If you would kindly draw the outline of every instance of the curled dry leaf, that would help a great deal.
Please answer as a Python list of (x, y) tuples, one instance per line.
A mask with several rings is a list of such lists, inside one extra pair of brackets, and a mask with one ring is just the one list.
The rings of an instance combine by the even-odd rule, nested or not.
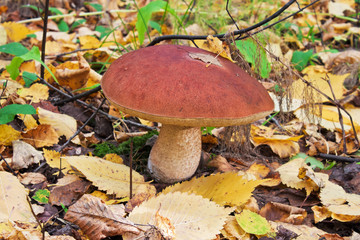
[(38, 184), (46, 181), (46, 177), (43, 174), (39, 173), (31, 172), (27, 172), (20, 175), (19, 178), (20, 182), (25, 185), (32, 184)]
[(12, 160), (10, 164), (13, 169), (16, 170), (26, 168), (32, 164), (37, 163), (44, 159), (42, 153), (38, 151), (33, 147), (29, 144), (22, 141), (16, 140), (18, 141), (13, 141), (13, 156)]
[(140, 231), (134, 224), (134, 223), (124, 218), (118, 216), (114, 214), (106, 204), (105, 204), (98, 198), (88, 194), (83, 195), (76, 203), (69, 207), (68, 211), (65, 216), (64, 219), (78, 225), (81, 229), (90, 239), (95, 240), (99, 240), (103, 238), (117, 235), (121, 235), (127, 232), (129, 232), (135, 235), (139, 235)]
[[(219, 233), (223, 226), (228, 215), (233, 210), (229, 208), (223, 208), (211, 201), (200, 196), (186, 193), (175, 192), (173, 193), (161, 194), (156, 197), (144, 202), (138, 207), (135, 208), (130, 214), (128, 219), (137, 224), (143, 224), (147, 226), (141, 226), (141, 229), (146, 232), (151, 230), (151, 225), (156, 226), (156, 213), (158, 212), (162, 217), (166, 218), (170, 221), (171, 225), (175, 227), (176, 240), (196, 240), (200, 239), (205, 240), (210, 240), (215, 238), (215, 235)], [(147, 239), (143, 232), (139, 235), (129, 234), (127, 233), (122, 237), (126, 240), (135, 239), (139, 240)]]

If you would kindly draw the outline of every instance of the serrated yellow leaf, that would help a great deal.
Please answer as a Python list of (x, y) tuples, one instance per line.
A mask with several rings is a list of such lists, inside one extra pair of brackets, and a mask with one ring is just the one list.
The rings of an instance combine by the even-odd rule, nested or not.
[(142, 235), (124, 234), (122, 239), (127, 240), (144, 239), (144, 233), (151, 228), (151, 225), (156, 226), (156, 220), (155, 215), (157, 211), (163, 217), (167, 218), (171, 224), (175, 227), (175, 236), (177, 240), (213, 240), (222, 228), (229, 213), (233, 210), (230, 208), (224, 208), (209, 200), (194, 194), (175, 192), (174, 193), (160, 194), (156, 197), (150, 199), (134, 209), (130, 214), (128, 219), (136, 224), (144, 224), (139, 226), (145, 231), (140, 234)]
[[(71, 166), (75, 168), (79, 171), (90, 181), (101, 190), (107, 191), (108, 194), (116, 194), (117, 197), (129, 196), (130, 186), (130, 168), (122, 164), (113, 163), (97, 157), (77, 156), (71, 157), (63, 157)], [(156, 193), (155, 187), (144, 181), (144, 178), (140, 174), (133, 170), (132, 174), (132, 178), (133, 194), (145, 192), (152, 194)]]
[(251, 196), (252, 192), (255, 188), (266, 180), (259, 180), (249, 181), (240, 176), (235, 172), (228, 172), (226, 173), (220, 173), (206, 177), (195, 178), (189, 181), (178, 183), (163, 190), (162, 193), (174, 192), (178, 191), (183, 192), (194, 193), (200, 195), (213, 201), (221, 205), (239, 206), (247, 202)]

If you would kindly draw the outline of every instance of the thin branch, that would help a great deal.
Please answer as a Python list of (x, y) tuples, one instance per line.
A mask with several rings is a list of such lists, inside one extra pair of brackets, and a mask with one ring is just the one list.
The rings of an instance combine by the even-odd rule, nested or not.
[[(43, 28), (42, 45), (42, 50), (41, 59), (44, 64), (45, 61), (45, 55), (46, 43), (47, 27), (48, 23), (49, 5), (49, 0), (45, 0), (44, 18), (43, 19)], [(40, 74), (41, 77), (44, 78), (44, 73), (45, 69), (43, 65), (41, 65)]]
[(326, 154), (320, 153), (316, 156), (324, 159), (334, 160), (336, 161), (349, 162), (360, 162), (360, 159), (356, 158), (340, 156), (330, 154)]
[(55, 106), (63, 105), (64, 103), (71, 102), (84, 97), (88, 96), (101, 90), (101, 86), (100, 85), (88, 91), (81, 93), (69, 98), (59, 101), (54, 103)]

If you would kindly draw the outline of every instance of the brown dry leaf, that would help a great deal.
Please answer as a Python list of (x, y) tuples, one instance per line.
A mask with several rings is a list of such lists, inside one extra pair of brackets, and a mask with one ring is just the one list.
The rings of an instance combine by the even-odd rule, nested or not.
[(259, 127), (257, 126), (251, 125), (251, 139), (255, 146), (258, 146), (264, 144), (270, 146), (273, 152), (277, 154), (281, 158), (286, 158), (296, 154), (300, 152), (300, 147), (298, 143), (297, 143), (304, 135), (296, 136), (279, 135), (273, 134), (273, 129), (263, 126)]
[(206, 41), (198, 41), (197, 44), (199, 47), (210, 52), (212, 52), (225, 58), (226, 58), (231, 61), (234, 62), (231, 57), (231, 54), (229, 46), (224, 42), (217, 38), (210, 35), (209, 34)]
[(32, 184), (38, 184), (46, 181), (47, 180), (45, 176), (43, 174), (34, 172), (25, 172), (27, 173), (22, 173), (20, 177), (20, 174), (18, 177), (20, 182), (25, 185)]
[(60, 168), (61, 165), (62, 173), (66, 174), (70, 171), (72, 170), (71, 166), (66, 160), (62, 159), (60, 159), (60, 153), (55, 151), (56, 150), (51, 150), (43, 149), (44, 157), (49, 166), (53, 168)]
[(12, 160), (10, 164), (13, 169), (16, 170), (26, 168), (32, 164), (37, 163), (44, 159), (42, 153), (42, 152), (36, 150), (34, 147), (27, 143), (26, 143), (19, 140), (12, 142), (13, 150), (13, 155)]
[(305, 209), (300, 208), (275, 202), (269, 202), (261, 209), (259, 214), (264, 217), (268, 220), (285, 222), (288, 223), (297, 225), (302, 224), (307, 215), (307, 213)]
[(2, 171), (0, 173), (0, 222), (15, 221), (27, 223), (36, 223), (36, 220), (31, 211), (30, 205), (27, 200), (28, 192), (26, 188), (21, 184), (17, 178), (10, 173)]
[(148, 193), (141, 193), (137, 194), (128, 201), (125, 206), (125, 211), (127, 212), (131, 212), (135, 207), (139, 206), (142, 202), (146, 201), (152, 197), (153, 196)]
[(64, 219), (78, 225), (81, 229), (90, 239), (95, 240), (99, 240), (107, 237), (124, 234), (125, 232), (130, 232), (136, 235), (140, 233), (139, 229), (130, 221), (124, 218), (121, 218), (113, 213), (107, 205), (103, 203), (100, 199), (88, 194), (83, 195), (76, 203), (69, 207), (68, 211), (65, 216)]
[(297, 189), (305, 189), (308, 196), (312, 191), (316, 191), (318, 190), (320, 186), (319, 186), (310, 178), (301, 179), (297, 176), (299, 176), (299, 171), (302, 169), (306, 169), (309, 173), (313, 173), (314, 176), (318, 179), (319, 179), (319, 182), (323, 182), (328, 179), (328, 175), (326, 174), (318, 173), (314, 173), (312, 169), (305, 163), (305, 159), (299, 158), (292, 160), (285, 164), (281, 165), (276, 171), (280, 172), (280, 177), (283, 184), (287, 185), (289, 187)]
[(218, 171), (223, 173), (225, 172), (236, 171), (236, 168), (234, 167), (230, 164), (228, 162), (225, 158), (219, 155), (216, 156), (210, 160), (207, 164), (208, 167), (213, 167), (217, 169)]
[(18, 90), (18, 92), (19, 96), (26, 99), (26, 100), (30, 100), (33, 103), (38, 103), (42, 100), (47, 100), (49, 96), (49, 89), (46, 85), (38, 83), (36, 83), (30, 86), (30, 88), (23, 88)]
[(24, 25), (20, 23), (12, 22), (4, 22), (6, 23), (2, 23), (2, 25), (5, 29), (8, 37), (12, 42), (19, 42), (27, 37), (28, 34), (31, 34), (35, 32), (29, 29)]
[(65, 206), (69, 206), (82, 196), (88, 189), (91, 185), (91, 183), (87, 181), (80, 179), (73, 181), (63, 185), (54, 187), (51, 191), (50, 193), (49, 202), (53, 205), (61, 206), (61, 204), (64, 204)]
[(179, 191), (181, 192), (194, 193), (203, 197), (210, 199), (218, 204), (223, 205), (238, 206), (246, 203), (251, 196), (255, 188), (256, 187), (261, 184), (264, 180), (249, 181), (240, 176), (235, 172), (229, 172), (225, 173), (220, 173), (206, 177), (194, 178), (189, 181), (185, 181), (168, 187), (163, 190), (162, 194)]
[[(339, 75), (335, 75), (330, 73), (322, 66), (317, 65), (315, 66), (309, 66), (304, 69), (301, 73), (305, 74), (304, 79), (308, 81), (315, 87), (320, 90), (328, 96), (333, 97), (331, 90), (328, 84), (324, 79), (329, 79), (336, 98), (337, 99), (341, 99), (342, 96), (345, 89), (343, 83), (346, 78), (350, 74)], [(305, 92), (311, 92), (315, 97), (314, 101), (317, 103), (325, 102), (329, 100), (328, 99), (311, 88), (310, 88), (300, 79), (293, 82), (291, 88), (294, 92), (292, 98), (302, 100), (306, 96)]]
[(0, 145), (3, 145), (8, 146), (12, 144), (12, 141), (18, 140), (21, 136), (21, 132), (17, 131), (9, 125), (3, 124), (1, 124), (0, 127)]
[[(48, 124), (52, 126), (60, 137), (61, 136), (63, 135), (68, 139), (72, 136), (74, 135), (77, 130), (77, 123), (75, 119), (69, 115), (56, 113), (46, 110), (38, 106), (37, 111), (39, 118), (39, 120), (41, 124)], [(72, 141), (72, 142), (76, 144), (80, 144), (80, 141), (77, 135)]]
[(22, 133), (22, 140), (30, 144), (36, 148), (39, 148), (49, 146), (53, 146), (53, 145), (58, 143), (58, 140), (59, 136), (52, 126), (51, 126), (47, 124), (40, 124), (35, 128), (30, 130), (25, 133)]
[[(97, 157), (77, 156), (72, 157), (63, 157), (71, 166), (75, 168), (79, 171), (90, 181), (101, 190), (105, 190), (109, 194), (116, 194), (117, 197), (129, 196), (130, 182), (130, 168), (122, 164), (113, 163)], [(133, 179), (132, 180), (133, 194), (141, 193), (142, 192), (146, 192), (154, 195), (156, 192), (155, 187), (144, 181), (144, 177), (135, 171), (133, 171), (132, 175)]]
[(79, 89), (85, 86), (87, 82), (90, 70), (90, 66), (83, 56), (78, 51), (78, 58), (79, 62), (75, 63), (71, 62), (66, 62), (57, 66), (54, 74), (58, 81), (61, 86), (65, 86), (69, 87), (73, 90)]
[[(9, 221), (8, 222), (4, 222), (0, 223), (0, 229), (3, 231), (0, 231), (0, 239), (13, 240), (38, 240), (42, 239), (42, 234), (39, 228), (37, 228), (37, 223), (14, 222)], [(48, 240), (48, 235), (45, 231), (45, 239)]]
[[(154, 226), (156, 221), (155, 217), (157, 210), (161, 216), (167, 218), (175, 228), (176, 240), (196, 240), (200, 239), (205, 240), (211, 240), (215, 238), (215, 235), (219, 233), (223, 226), (228, 215), (233, 210), (230, 208), (223, 208), (211, 201), (200, 196), (192, 194), (177, 192), (172, 193), (161, 194), (156, 197), (144, 202), (138, 207), (135, 208), (130, 214), (128, 219), (136, 224), (144, 224), (148, 226), (140, 226), (145, 232), (150, 229), (149, 224)], [(127, 233), (122, 237), (126, 240), (135, 239), (145, 239), (144, 232), (141, 232), (140, 235), (128, 234)]]
[(331, 52), (319, 54), (327, 69), (331, 68), (333, 66), (338, 64), (343, 63), (351, 64), (360, 62), (360, 51), (355, 50), (353, 49), (349, 49), (351, 50), (346, 50), (341, 52), (335, 53), (329, 53)]

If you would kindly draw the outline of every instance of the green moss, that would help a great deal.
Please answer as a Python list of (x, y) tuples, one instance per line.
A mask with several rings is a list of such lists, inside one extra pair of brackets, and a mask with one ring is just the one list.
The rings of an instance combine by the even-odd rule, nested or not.
[[(95, 145), (95, 148), (93, 152), (93, 155), (100, 157), (104, 157), (106, 154), (110, 153), (114, 153), (120, 155), (129, 155), (130, 153), (130, 145), (131, 141), (130, 139), (122, 143), (117, 146), (113, 144), (106, 142), (98, 144)], [(158, 133), (155, 129), (142, 136), (133, 137), (133, 150), (134, 154), (138, 153), (141, 148), (143, 148), (146, 143), (146, 141), (154, 135), (158, 135)]]

